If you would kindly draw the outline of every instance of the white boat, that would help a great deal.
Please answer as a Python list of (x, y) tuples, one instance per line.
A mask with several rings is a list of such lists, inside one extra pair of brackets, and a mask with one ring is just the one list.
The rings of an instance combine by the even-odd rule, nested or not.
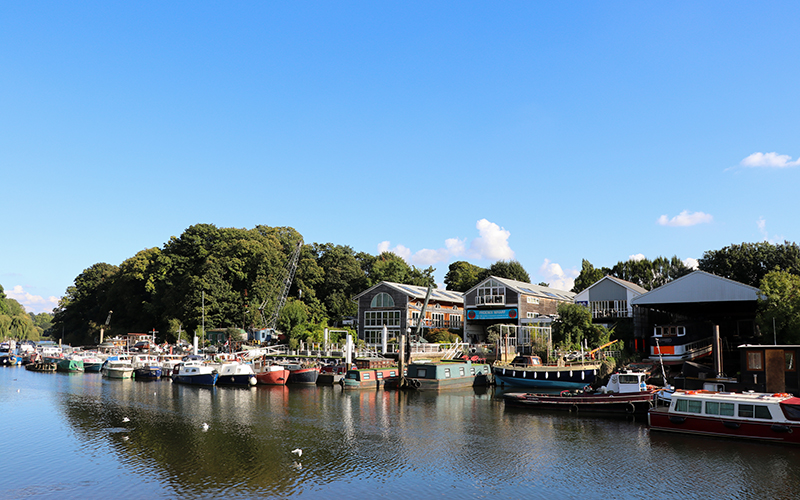
[(134, 369), (130, 358), (126, 356), (118, 356), (117, 359), (108, 358), (101, 369), (102, 375), (109, 378), (124, 379), (132, 378)]
[(231, 362), (223, 363), (218, 365), (217, 370), (219, 374), (217, 381), (217, 385), (253, 386), (258, 383), (252, 365), (238, 362), (237, 360)]
[(177, 372), (172, 374), (172, 380), (176, 383), (197, 385), (210, 386), (214, 386), (219, 376), (215, 366), (197, 361), (187, 361), (178, 365)]

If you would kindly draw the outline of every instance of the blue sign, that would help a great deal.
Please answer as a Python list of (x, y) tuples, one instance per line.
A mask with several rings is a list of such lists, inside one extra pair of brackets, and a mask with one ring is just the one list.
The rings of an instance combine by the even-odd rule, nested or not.
[(508, 319), (512, 319), (516, 320), (518, 316), (518, 312), (517, 308), (513, 308), (509, 309), (484, 309), (486, 310), (471, 309), (467, 311), (467, 320), (487, 320)]

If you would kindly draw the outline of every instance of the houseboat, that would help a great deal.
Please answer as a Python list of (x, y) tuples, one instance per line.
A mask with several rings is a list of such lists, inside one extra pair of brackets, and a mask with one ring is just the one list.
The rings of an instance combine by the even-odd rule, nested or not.
[(439, 390), (453, 388), (459, 388), (489, 385), (491, 377), (491, 367), (484, 363), (442, 361), (437, 363), (419, 361), (409, 364), (406, 373), (406, 388), (421, 390)]
[(651, 430), (691, 434), (800, 444), (800, 432), (794, 434), (795, 429), (800, 430), (800, 399), (787, 393), (757, 393), (753, 392), (739, 393), (715, 392), (703, 390), (691, 391), (679, 391), (673, 392), (669, 406), (652, 408), (648, 413), (648, 423)]
[(675, 324), (671, 325), (658, 325), (654, 327), (654, 333), (650, 340), (650, 355), (648, 359), (668, 365), (679, 365), (686, 361), (692, 361), (710, 355), (712, 351), (712, 338), (708, 330), (708, 335), (704, 335), (705, 329), (712, 327), (701, 324), (690, 324), (680, 325)]
[(655, 405), (655, 399), (658, 389), (646, 384), (648, 373), (640, 371), (624, 371), (626, 372), (612, 374), (607, 385), (596, 392), (584, 391), (572, 391), (566, 390), (556, 394), (526, 393), (508, 393), (504, 395), (506, 405), (521, 406), (536, 409), (566, 410), (576, 412), (639, 414), (643, 415)]
[(386, 382), (398, 379), (398, 367), (390, 367), (388, 368), (380, 368), (372, 369), (372, 368), (348, 370), (340, 383), (344, 389), (376, 389), (382, 387)]
[(509, 363), (495, 363), (492, 368), (495, 380), (498, 385), (559, 389), (580, 389), (594, 382), (601, 365), (596, 362), (568, 362), (557, 365), (544, 365), (539, 356), (531, 355), (518, 355)]

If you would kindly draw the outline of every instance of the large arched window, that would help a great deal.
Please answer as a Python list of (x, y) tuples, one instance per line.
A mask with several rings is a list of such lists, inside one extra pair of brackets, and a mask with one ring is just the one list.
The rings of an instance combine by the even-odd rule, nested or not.
[(395, 306), (394, 302), (392, 298), (389, 294), (385, 293), (379, 293), (373, 298), (370, 306), (374, 308), (379, 307), (393, 307)]

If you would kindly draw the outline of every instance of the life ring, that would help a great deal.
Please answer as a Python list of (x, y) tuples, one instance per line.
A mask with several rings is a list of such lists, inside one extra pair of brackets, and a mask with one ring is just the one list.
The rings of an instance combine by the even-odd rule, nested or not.
[(791, 394), (785, 393), (776, 393), (771, 395), (773, 396), (771, 397), (791, 397)]

